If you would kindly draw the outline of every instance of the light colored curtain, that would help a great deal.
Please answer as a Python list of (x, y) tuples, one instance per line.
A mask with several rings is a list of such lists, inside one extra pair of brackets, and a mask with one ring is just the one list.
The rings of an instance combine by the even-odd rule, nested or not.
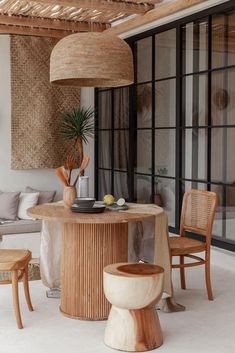
[[(111, 91), (105, 91), (99, 94), (99, 128), (104, 129), (111, 129), (111, 114), (112, 108), (111, 95)], [(99, 167), (106, 168), (111, 168), (111, 131), (99, 131)], [(111, 178), (110, 180), (111, 173), (108, 171), (99, 170), (99, 196), (101, 200), (104, 195), (111, 192)]]
[[(129, 128), (129, 88), (122, 88), (114, 91), (114, 159), (114, 169), (127, 171), (128, 167), (129, 149), (129, 130), (124, 130)], [(101, 131), (99, 134), (99, 147), (100, 151), (99, 156), (99, 167), (111, 168), (112, 148), (112, 136), (111, 131)], [(103, 92), (99, 93), (100, 97), (99, 104), (99, 112), (102, 128), (111, 128), (111, 114), (112, 106), (111, 95)], [(127, 172), (114, 172), (114, 189), (116, 198), (123, 196), (123, 197), (128, 198)], [(101, 197), (108, 193), (111, 193), (111, 171), (100, 171), (99, 176), (99, 193)]]
[(129, 198), (128, 191), (128, 176), (127, 172), (128, 168), (129, 150), (129, 88), (123, 88), (115, 91), (114, 100), (114, 128), (126, 129), (128, 130), (116, 130), (114, 133), (114, 169), (125, 171), (126, 172), (115, 172), (114, 177), (114, 189), (116, 198), (123, 197), (127, 200)]
[(41, 239), (40, 252), (40, 270), (42, 282), (46, 287), (51, 288), (56, 288), (60, 286), (60, 272), (61, 250), (61, 240), (62, 230), (61, 223), (57, 222), (48, 221), (44, 220), (42, 223)]

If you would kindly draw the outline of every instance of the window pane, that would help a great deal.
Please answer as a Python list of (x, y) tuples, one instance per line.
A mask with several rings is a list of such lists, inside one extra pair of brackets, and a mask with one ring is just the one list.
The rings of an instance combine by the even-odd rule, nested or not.
[(149, 176), (135, 174), (135, 199), (137, 203), (150, 203), (151, 201), (151, 181), (153, 179)]
[(235, 242), (235, 187), (227, 187), (226, 190), (226, 239), (231, 240)]
[(170, 80), (160, 81), (155, 84), (155, 127), (161, 127), (176, 126), (176, 82), (175, 78)]
[(235, 102), (233, 98), (232, 100), (234, 88), (235, 70), (222, 70), (224, 71), (216, 72), (212, 73), (212, 100), (211, 104), (212, 114), (212, 125), (220, 125), (235, 124)]
[(235, 183), (235, 151), (234, 147), (235, 137), (235, 128), (229, 128), (225, 130), (226, 136), (223, 137), (227, 139), (227, 160), (226, 158), (227, 172), (226, 179), (228, 183)]
[(98, 189), (99, 187), (99, 200), (103, 200), (103, 198), (106, 194), (110, 194), (111, 192), (111, 172), (109, 171), (99, 170), (99, 174), (98, 178), (99, 182)]
[(128, 187), (128, 178), (127, 173), (118, 172), (114, 172), (114, 196), (116, 200), (122, 197), (125, 198), (126, 202), (129, 198)]
[(137, 100), (136, 104), (137, 116), (137, 127), (140, 128), (151, 128), (152, 126), (152, 85), (150, 84), (143, 84), (145, 85), (141, 85), (137, 86), (136, 100)]
[(224, 139), (225, 129), (221, 128), (214, 128), (212, 129), (211, 138), (211, 179), (214, 181), (220, 181), (220, 182), (224, 180), (223, 173), (224, 168), (223, 151), (223, 143)]
[(129, 126), (129, 104), (130, 106), (129, 98), (129, 88), (123, 88), (119, 89), (115, 89), (114, 92), (114, 128), (128, 128)]
[(235, 38), (234, 34), (235, 20), (235, 16), (234, 11), (233, 13), (222, 15), (217, 15), (213, 16), (212, 21), (212, 67), (214, 68), (218, 67), (222, 67), (235, 64), (235, 51), (234, 44)]
[(203, 180), (207, 178), (207, 129), (200, 129), (194, 128), (196, 129), (186, 129), (184, 132), (184, 156), (185, 160), (184, 161), (183, 176), (187, 179), (196, 179)]
[(138, 41), (135, 43), (137, 56), (137, 82), (141, 82), (150, 81), (152, 80), (152, 37), (148, 37)]
[(184, 104), (183, 109), (185, 124), (187, 126), (203, 126), (207, 125), (208, 117), (208, 88), (207, 75), (201, 74), (203, 75), (193, 75), (188, 76), (183, 79), (183, 100)]
[[(168, 225), (174, 227), (175, 225), (175, 180), (173, 180), (165, 178), (155, 178), (155, 196), (154, 194), (155, 203), (163, 207), (166, 212), (168, 216)], [(158, 204), (160, 199), (162, 204)]]
[(120, 131), (116, 130), (118, 131), (114, 131), (114, 169), (123, 170), (127, 170), (128, 166), (129, 150), (129, 132), (127, 131)]
[(99, 152), (99, 167), (104, 168), (111, 168), (111, 158), (112, 154), (111, 133), (110, 131), (100, 131), (99, 134), (99, 148), (98, 146)]
[(112, 103), (111, 92), (110, 90), (108, 91), (99, 91), (98, 96), (98, 114), (99, 118), (98, 123), (98, 128), (101, 129), (111, 129), (112, 111)]
[[(226, 110), (227, 118), (226, 117), (227, 123), (227, 124), (231, 125), (235, 125), (235, 108), (234, 91), (235, 73), (235, 69), (230, 69), (232, 70), (227, 70), (228, 72), (228, 81), (227, 94), (225, 91), (224, 96), (224, 110)], [(235, 37), (234, 39), (234, 47), (235, 45)]]
[(217, 181), (231, 183), (235, 183), (235, 155), (234, 150), (235, 132), (235, 128), (212, 128), (212, 149), (211, 164), (211, 168), (212, 180)]
[(227, 48), (226, 50), (227, 45), (226, 40), (227, 42), (226, 25), (226, 16), (222, 15), (216, 15), (212, 17), (212, 66), (213, 68), (218, 67), (222, 67), (226, 65), (225, 56), (225, 52), (227, 52)]
[(171, 129), (169, 130), (166, 129), (162, 130), (156, 130), (155, 133), (155, 174), (159, 175), (170, 176), (175, 176), (175, 129)]
[(201, 71), (207, 69), (208, 47), (208, 23), (206, 19), (199, 22), (194, 22), (189, 23), (182, 27), (182, 35), (183, 41), (182, 45), (183, 49), (183, 73), (189, 73)]
[(206, 190), (207, 190), (207, 184), (205, 183), (194, 182), (188, 181), (184, 181), (183, 184), (182, 189), (183, 193), (191, 189)]
[(223, 233), (223, 212), (224, 212), (222, 207), (223, 203), (223, 187), (218, 185), (211, 185), (211, 191), (215, 192), (217, 195), (218, 200), (218, 204), (216, 210), (212, 233), (213, 235), (218, 237), (222, 237)]
[(231, 65), (235, 64), (235, 12), (232, 12), (228, 17), (228, 64)]
[(168, 77), (176, 76), (176, 28), (171, 30), (160, 33), (155, 36), (155, 79), (167, 78)]
[(152, 131), (150, 130), (138, 130), (137, 133), (137, 164), (136, 171), (139, 173), (145, 173), (150, 174), (152, 171)]

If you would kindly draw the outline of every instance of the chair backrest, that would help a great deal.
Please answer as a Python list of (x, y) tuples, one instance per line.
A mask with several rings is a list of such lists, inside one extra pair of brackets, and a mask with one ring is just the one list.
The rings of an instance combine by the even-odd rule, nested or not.
[(211, 237), (212, 229), (215, 213), (217, 202), (217, 197), (216, 193), (208, 191), (191, 189), (184, 194), (182, 209), (181, 214), (180, 235), (183, 235), (185, 231), (193, 232), (199, 234), (206, 236), (210, 243)]

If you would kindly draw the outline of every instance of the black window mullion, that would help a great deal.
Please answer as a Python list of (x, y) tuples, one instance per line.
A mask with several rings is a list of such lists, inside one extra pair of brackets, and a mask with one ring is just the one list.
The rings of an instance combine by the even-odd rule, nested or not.
[(179, 231), (180, 221), (180, 213), (182, 202), (182, 180), (181, 182), (182, 176), (182, 128), (181, 130), (182, 122), (182, 79), (181, 75), (182, 69), (182, 30), (181, 26), (177, 26), (176, 31), (176, 141), (175, 150), (176, 168), (175, 172), (176, 177), (175, 194), (175, 228)]
[[(185, 73), (181, 75), (185, 77), (186, 77), (194, 75), (207, 74), (209, 72), (214, 73), (223, 71), (225, 69), (235, 69), (235, 64), (230, 64), (232, 65), (220, 66), (216, 67), (212, 68), (212, 66), (210, 69), (206, 70), (201, 70), (193, 72)], [(166, 80), (165, 78), (164, 80)]]
[(212, 74), (210, 70), (211, 69), (212, 59), (212, 16), (209, 16), (208, 19), (208, 103), (207, 101), (208, 107), (207, 106), (208, 114), (208, 119), (207, 148), (207, 188), (210, 192), (211, 188), (211, 138), (211, 131), (212, 133), (211, 126), (212, 121), (211, 112), (211, 103), (212, 83)]
[(132, 85), (129, 89), (130, 110), (129, 111), (129, 128), (130, 126), (129, 133), (129, 151), (128, 172), (128, 185), (129, 197), (130, 201), (134, 202), (135, 197), (134, 193), (135, 187), (134, 188), (135, 182), (134, 172), (135, 168), (136, 152), (137, 152), (136, 145), (135, 141), (136, 141), (135, 131), (136, 121), (136, 96), (135, 91), (136, 93), (135, 87)]
[(151, 200), (152, 204), (154, 202), (155, 186), (155, 176), (154, 178), (155, 170), (155, 81), (154, 83), (155, 77), (155, 54), (156, 56), (155, 49), (156, 51), (155, 42), (155, 36), (152, 36), (152, 169), (151, 188)]
[(99, 95), (98, 89), (95, 89), (95, 108), (96, 106), (95, 113), (94, 121), (95, 123), (95, 130), (94, 147), (95, 147), (94, 151), (95, 173), (94, 184), (95, 198), (98, 199), (99, 197), (99, 154), (99, 129), (98, 116), (99, 104), (98, 93)]
[[(199, 116), (198, 108), (199, 104), (199, 75), (193, 75), (193, 104), (192, 111), (193, 125), (194, 125), (198, 126)], [(200, 27), (198, 22), (195, 22), (193, 26), (193, 72), (195, 72), (199, 71), (199, 31)], [(192, 157), (193, 155), (192, 162), (192, 179), (197, 179), (198, 177), (198, 130), (193, 128), (192, 131)], [(197, 183), (192, 182), (192, 186), (193, 188), (197, 188)]]
[(111, 94), (111, 130), (111, 194), (114, 194), (114, 157), (115, 153), (114, 148), (115, 144), (114, 143), (114, 89), (112, 89)]
[(131, 133), (130, 139), (131, 159), (130, 164), (131, 162), (131, 178), (130, 182), (132, 182), (132, 185), (130, 185), (131, 194), (132, 198), (131, 199), (134, 203), (136, 200), (135, 190), (136, 188), (136, 180), (134, 172), (135, 172), (137, 157), (137, 85), (137, 70), (138, 64), (137, 49), (137, 45), (134, 41), (133, 48), (134, 70), (134, 85), (132, 86), (132, 90), (133, 104), (131, 108), (130, 124), (130, 135)]
[[(228, 133), (227, 128), (223, 128), (223, 174), (222, 179), (223, 177), (223, 183), (227, 183), (227, 139)], [(223, 206), (222, 217), (223, 221), (222, 226), (222, 238), (225, 239), (226, 237), (226, 216), (227, 194), (227, 189), (225, 185), (223, 185)], [(225, 67), (228, 66), (228, 14), (225, 14), (225, 18), (224, 27), (225, 25), (224, 36), (225, 44), (224, 51), (225, 51), (224, 55), (225, 55), (224, 59)], [(228, 70), (224, 70), (223, 83), (223, 87), (226, 91), (227, 93), (228, 89)], [(223, 124), (227, 126), (227, 110), (225, 107), (223, 114)]]

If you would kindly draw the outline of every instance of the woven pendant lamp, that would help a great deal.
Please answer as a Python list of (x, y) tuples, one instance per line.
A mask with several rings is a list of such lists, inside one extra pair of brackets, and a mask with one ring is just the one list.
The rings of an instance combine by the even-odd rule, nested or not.
[(133, 83), (133, 62), (132, 51), (125, 41), (116, 36), (100, 33), (89, 32), (87, 33), (80, 33), (69, 35), (58, 42), (52, 51), (50, 61), (50, 83), (65, 86), (94, 87), (112, 87), (129, 85)]

